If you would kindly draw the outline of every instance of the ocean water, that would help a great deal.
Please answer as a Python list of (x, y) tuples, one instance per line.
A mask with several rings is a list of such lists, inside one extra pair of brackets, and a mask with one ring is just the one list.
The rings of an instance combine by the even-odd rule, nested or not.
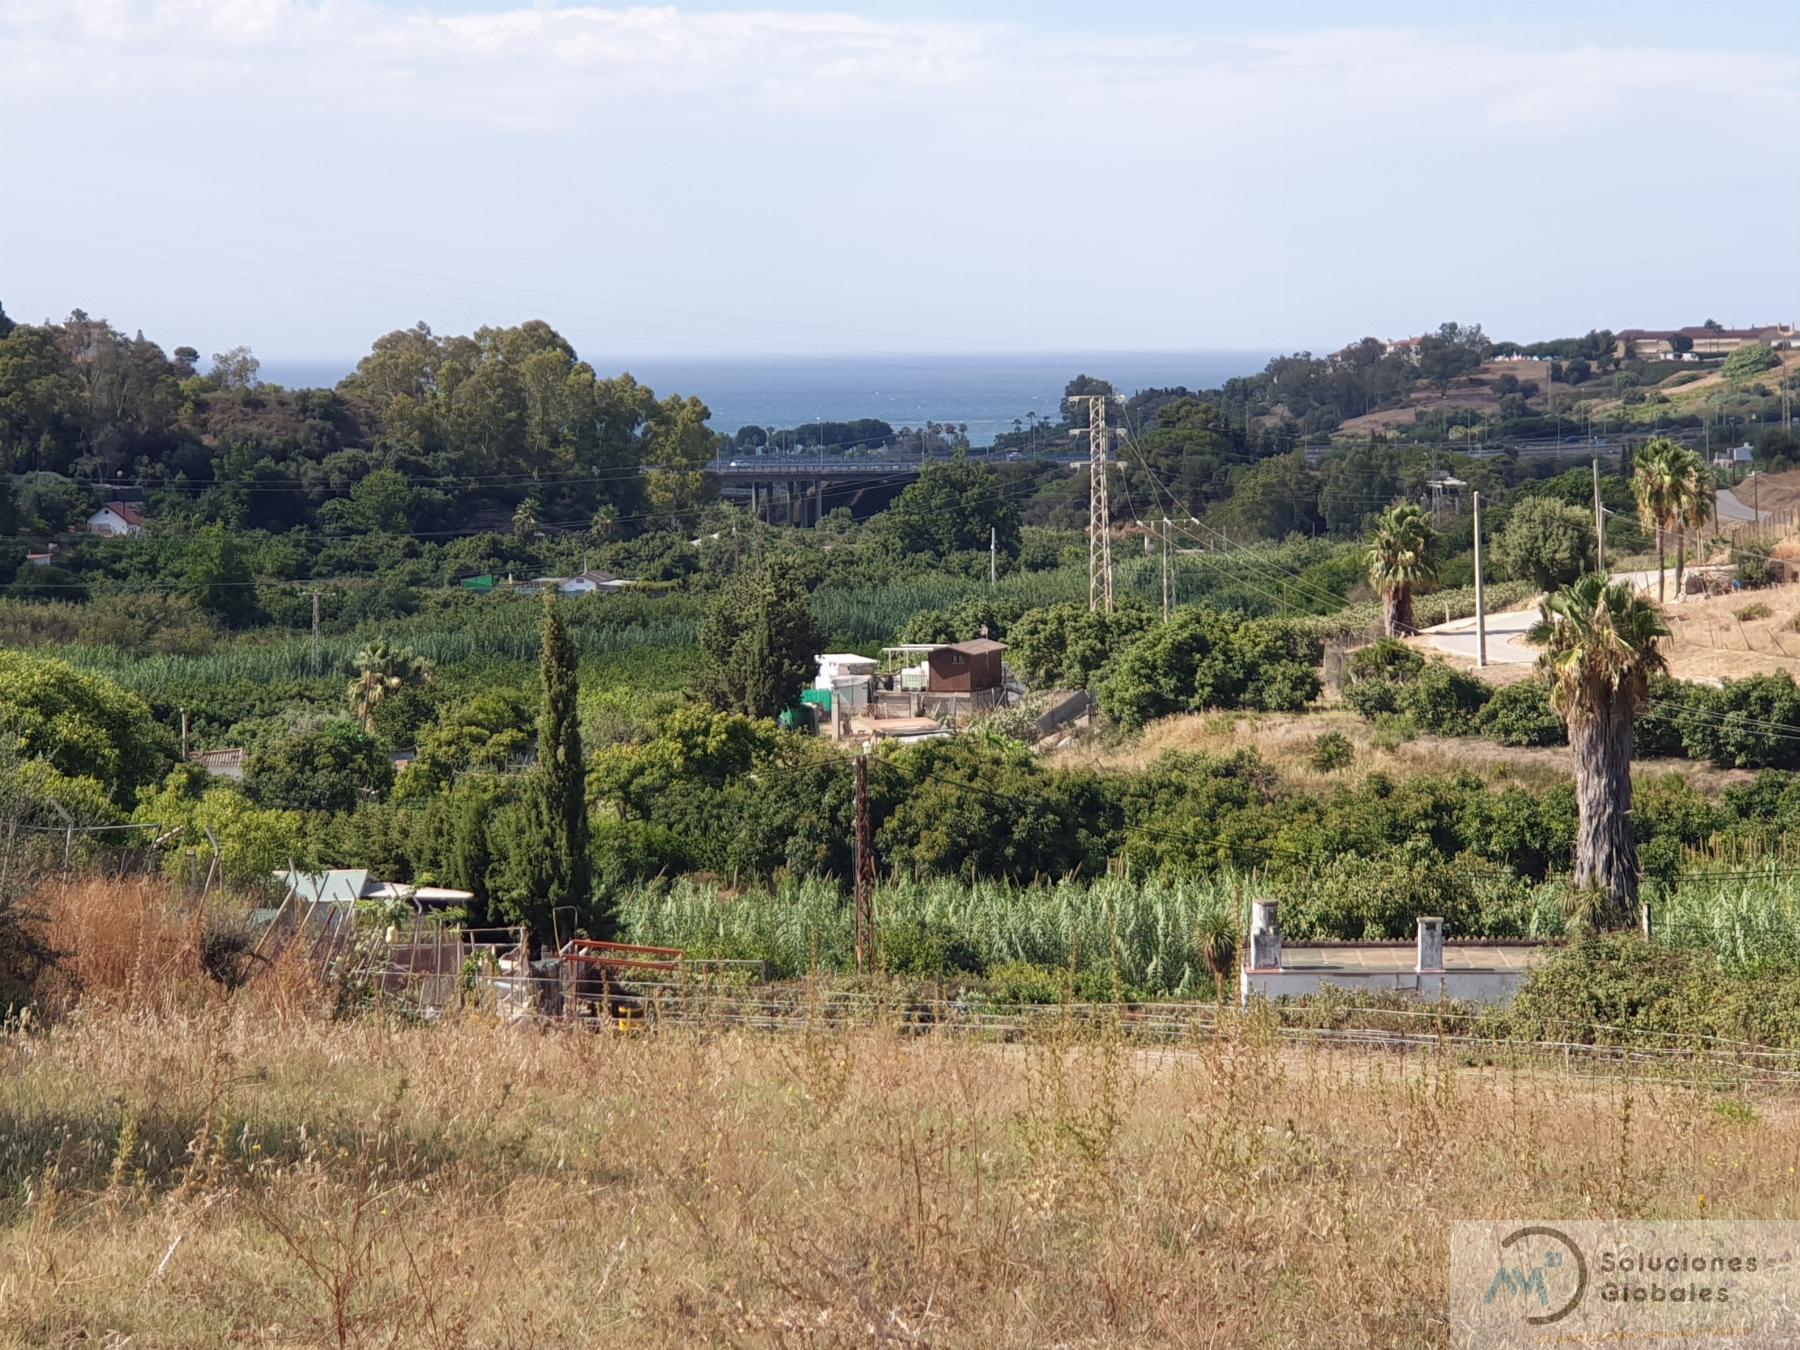
[[(1018, 355), (892, 355), (841, 357), (697, 358), (589, 358), (602, 375), (626, 370), (660, 394), (696, 395), (709, 406), (713, 428), (730, 434), (745, 425), (791, 428), (816, 420), (841, 421), (865, 417), (883, 419), (897, 428), (927, 421), (967, 425), (972, 443), (982, 446), (1032, 412), (1054, 421), (1066, 382), (1081, 373), (1108, 380), (1122, 393), (1157, 387), (1214, 388), (1231, 377), (1253, 374), (1265, 365), (1272, 352), (1215, 350), (1185, 353), (1038, 353)], [(263, 360), (262, 378), (290, 387), (333, 385), (354, 367), (354, 360)]]

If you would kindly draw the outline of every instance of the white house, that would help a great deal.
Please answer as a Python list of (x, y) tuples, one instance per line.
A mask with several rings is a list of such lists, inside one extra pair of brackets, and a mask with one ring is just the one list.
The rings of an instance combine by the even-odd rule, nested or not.
[(116, 500), (108, 503), (88, 518), (87, 527), (90, 532), (115, 536), (133, 536), (143, 534), (146, 523), (146, 519), (138, 507)]
[(590, 570), (571, 577), (539, 577), (521, 585), (520, 589), (532, 593), (537, 593), (554, 588), (558, 593), (566, 595), (603, 594), (616, 593), (635, 583), (600, 570)]

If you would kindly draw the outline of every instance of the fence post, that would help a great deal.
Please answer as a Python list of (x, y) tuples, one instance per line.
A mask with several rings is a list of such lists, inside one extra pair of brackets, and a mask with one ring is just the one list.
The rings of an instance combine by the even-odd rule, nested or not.
[(1642, 935), (1646, 942), (1652, 941), (1653, 929), (1651, 909), (1649, 901), (1640, 901), (1640, 912), (1639, 916)]
[(1442, 973), (1444, 969), (1443, 961), (1444, 943), (1444, 920), (1440, 917), (1421, 917), (1417, 921), (1417, 973)]

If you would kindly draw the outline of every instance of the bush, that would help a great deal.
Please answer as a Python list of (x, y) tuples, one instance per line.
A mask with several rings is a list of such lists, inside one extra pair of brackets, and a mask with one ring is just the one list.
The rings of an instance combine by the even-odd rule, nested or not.
[(1751, 768), (1800, 768), (1800, 740), (1784, 728), (1800, 725), (1800, 691), (1791, 675), (1783, 672), (1728, 681), (1716, 692), (1692, 686), (1682, 701), (1698, 715), (1680, 718), (1683, 750), (1692, 758), (1709, 760), (1722, 767)]
[(1000, 1003), (1045, 1005), (1063, 1003), (1070, 992), (1070, 982), (1064, 972), (1025, 962), (1009, 962), (996, 965), (987, 972), (989, 997)]
[(1773, 610), (1768, 604), (1761, 602), (1755, 602), (1738, 608), (1735, 612), (1735, 617), (1742, 622), (1746, 622), (1769, 618), (1773, 615)]
[(1518, 747), (1541, 747), (1565, 744), (1567, 739), (1565, 722), (1550, 704), (1548, 686), (1535, 678), (1497, 689), (1475, 716), (1473, 724), (1476, 733), (1504, 745)]
[(1721, 371), (1725, 379), (1734, 382), (1744, 382), (1765, 371), (1781, 365), (1781, 357), (1765, 343), (1747, 343), (1731, 352), (1724, 362)]
[(1155, 718), (1181, 712), (1244, 708), (1267, 711), (1298, 711), (1319, 693), (1318, 667), (1323, 643), (1295, 624), (1269, 619), (1243, 619), (1205, 607), (1185, 607), (1169, 620), (1156, 625), (1113, 663), (1098, 690), (1100, 706), (1127, 727), (1138, 727)]
[(1763, 536), (1740, 541), (1733, 551), (1736, 580), (1745, 588), (1760, 588), (1771, 584), (1776, 578), (1776, 568), (1772, 560), (1773, 542)]
[(880, 935), (880, 955), (883, 967), (889, 974), (925, 978), (938, 978), (958, 974), (978, 974), (983, 966), (980, 955), (964, 936), (947, 924), (922, 918), (914, 918), (885, 925)]
[(1384, 716), (1402, 715), (1417, 729), (1435, 734), (1454, 735), (1466, 733), (1472, 720), (1491, 695), (1491, 687), (1437, 659), (1427, 663), (1420, 654), (1396, 639), (1383, 639), (1353, 653), (1347, 663), (1343, 700), (1367, 720), (1375, 721)]
[(1536, 1040), (1642, 1044), (1646, 1035), (1672, 1044), (1695, 1045), (1710, 1036), (1784, 1048), (1800, 1046), (1800, 973), (1793, 970), (1740, 970), (1723, 967), (1711, 952), (1647, 943), (1632, 932), (1584, 940), (1549, 958), (1523, 983), (1506, 1017), (1513, 1034)]
[(1330, 731), (1321, 735), (1315, 742), (1309, 762), (1314, 770), (1320, 772), (1334, 772), (1350, 766), (1354, 759), (1354, 747), (1348, 737), (1337, 731)]

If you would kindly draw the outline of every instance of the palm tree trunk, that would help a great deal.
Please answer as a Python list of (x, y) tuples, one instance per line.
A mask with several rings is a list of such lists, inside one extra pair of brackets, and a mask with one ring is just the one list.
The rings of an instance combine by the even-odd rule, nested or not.
[(1678, 602), (1684, 594), (1683, 585), (1685, 566), (1685, 522), (1677, 535), (1677, 552), (1675, 572), (1677, 598)]
[(1402, 637), (1413, 631), (1413, 614), (1410, 587), (1398, 586), (1383, 593), (1384, 627), (1386, 635), (1390, 637)]
[(1632, 786), (1630, 776), (1634, 714), (1625, 695), (1602, 696), (1594, 716), (1572, 722), (1569, 729), (1575, 763), (1579, 821), (1577, 834), (1574, 881), (1577, 886), (1598, 889), (1609, 898), (1609, 924), (1621, 927), (1634, 923), (1638, 892), (1638, 865), (1632, 822)]
[(1664, 602), (1665, 598), (1664, 573), (1665, 569), (1665, 538), (1663, 526), (1659, 523), (1656, 527), (1656, 536), (1658, 560), (1658, 592), (1659, 604)]

